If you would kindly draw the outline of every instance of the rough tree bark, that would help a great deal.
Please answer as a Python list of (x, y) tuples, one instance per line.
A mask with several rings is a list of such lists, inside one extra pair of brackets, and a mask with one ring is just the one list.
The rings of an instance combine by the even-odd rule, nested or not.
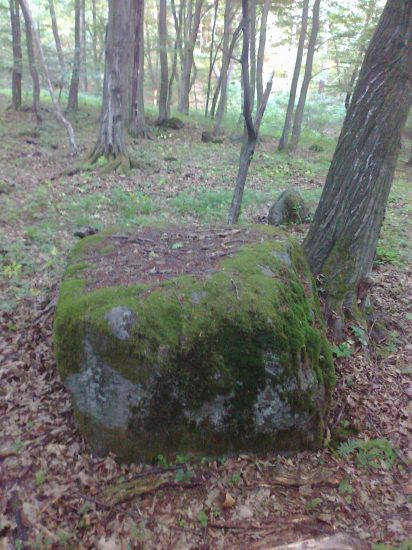
[(303, 55), (308, 23), (309, 0), (304, 0), (303, 4), (301, 25), (296, 60), (292, 80), (284, 126), (281, 138), (278, 146), (278, 150), (281, 151), (286, 149), (289, 141), (289, 136), (291, 128), (297, 92), (297, 88), (302, 64)]
[(243, 43), (241, 59), (242, 70), (243, 94), (243, 114), (246, 128), (245, 135), (241, 150), (239, 162), (239, 167), (233, 196), (228, 218), (228, 224), (237, 224), (240, 215), (244, 189), (251, 160), (253, 156), (258, 138), (260, 125), (264, 114), (271, 90), (273, 81), (273, 73), (269, 80), (254, 122), (252, 117), (251, 90), (251, 83), (249, 61), (251, 34), (250, 30), (251, 26), (250, 21), (248, 0), (242, 0), (242, 21)]
[(345, 98), (345, 106), (346, 110), (348, 109), (350, 102), (353, 90), (357, 77), (359, 73), (360, 66), (366, 51), (367, 45), (365, 42), (369, 32), (371, 21), (377, 6), (376, 0), (369, 0), (366, 11), (365, 23), (363, 29), (359, 38), (359, 45), (358, 52), (348, 85)]
[(13, 63), (12, 80), (12, 101), (13, 109), (16, 110), (20, 108), (22, 103), (22, 58), (21, 35), (20, 16), (20, 12), (18, 0), (9, 0), (9, 5), (11, 25), (12, 37)]
[(201, 13), (204, 0), (196, 0), (195, 3), (194, 12), (192, 9), (192, 2), (190, 1), (185, 24), (186, 28), (186, 38), (183, 49), (183, 64), (182, 68), (179, 95), (178, 111), (184, 114), (188, 114), (189, 110), (189, 98), (192, 82), (191, 78), (194, 56), (194, 51), (201, 18)]
[(159, 0), (159, 18), (158, 22), (159, 44), (160, 72), (160, 82), (159, 105), (159, 113), (157, 123), (160, 125), (164, 123), (168, 118), (169, 114), (168, 110), (169, 104), (168, 98), (169, 90), (169, 82), (168, 59), (167, 49), (168, 45), (167, 20), (167, 0)]
[(266, 45), (267, 23), (271, 1), (272, 0), (264, 0), (262, 8), (262, 12), (260, 25), (259, 42), (258, 52), (257, 57), (256, 80), (256, 85), (257, 103), (259, 106), (262, 100), (264, 91), (263, 82), (263, 72), (265, 49)]
[(33, 90), (33, 108), (36, 118), (37, 125), (41, 127), (42, 119), (40, 112), (40, 82), (35, 58), (34, 47), (33, 30), (30, 15), (29, 5), (23, 0), (19, 0), (25, 23), (27, 47), (27, 51), (29, 63), (30, 73), (32, 78)]
[(31, 35), (39, 56), (42, 69), (43, 70), (44, 80), (47, 86), (52, 102), (54, 113), (58, 122), (66, 129), (68, 135), (70, 155), (75, 156), (77, 153), (77, 148), (74, 131), (70, 123), (66, 120), (61, 111), (59, 103), (55, 96), (53, 86), (51, 81), (42, 46), (37, 31), (34, 26), (31, 11), (27, 0), (20, 0), (20, 3), (27, 27), (30, 28)]
[(55, 11), (54, 0), (48, 0), (49, 10), (51, 19), (53, 35), (54, 37), (56, 49), (60, 70), (60, 83), (62, 89), (65, 81), (66, 67), (60, 37), (58, 28), (56, 15)]
[(81, 53), (81, 0), (75, 0), (75, 49), (74, 54), (72, 74), (69, 92), (68, 105), (67, 103), (66, 113), (75, 112), (78, 110), (78, 96), (80, 77)]
[(109, 10), (105, 48), (105, 71), (103, 87), (103, 98), (98, 137), (96, 145), (90, 157), (90, 162), (96, 162), (103, 156), (109, 161), (106, 170), (115, 170), (126, 171), (130, 169), (130, 161), (124, 141), (124, 126), (123, 105), (125, 93), (125, 87), (128, 83), (127, 66), (129, 45), (131, 10), (130, 0), (109, 0)]
[(375, 33), (366, 54), (331, 165), (317, 211), (304, 245), (314, 276), (322, 275), (322, 287), (326, 300), (328, 316), (338, 336), (345, 316), (357, 316), (360, 312), (358, 307), (367, 292), (378, 239), (400, 149), (401, 137), (412, 102), (412, 1), (388, 0)]
[(320, 23), (320, 6), (321, 0), (315, 0), (313, 10), (312, 27), (307, 52), (305, 71), (299, 98), (295, 113), (290, 146), (291, 150), (295, 149), (299, 143), (303, 118), (304, 111), (309, 87), (312, 76), (313, 62)]

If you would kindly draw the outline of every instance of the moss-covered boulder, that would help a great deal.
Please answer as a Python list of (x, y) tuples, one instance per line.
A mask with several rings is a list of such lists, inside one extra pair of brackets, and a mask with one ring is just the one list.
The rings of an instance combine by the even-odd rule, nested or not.
[(310, 212), (298, 190), (295, 188), (289, 188), (281, 193), (275, 203), (271, 207), (268, 214), (268, 222), (270, 225), (277, 226), (284, 224), (291, 224), (289, 223), (300, 224), (305, 223), (310, 216)]
[(82, 240), (73, 251), (60, 292), (54, 327), (54, 343), (59, 373), (72, 395), (77, 423), (96, 453), (114, 452), (122, 460), (148, 460), (159, 454), (191, 453), (213, 455), (239, 450), (259, 452), (320, 447), (323, 435), (323, 420), (327, 411), (334, 382), (334, 371), (313, 282), (300, 247), (281, 232), (267, 226), (253, 226), (244, 228), (186, 229), (166, 228), (142, 228), (118, 232), (108, 231)]

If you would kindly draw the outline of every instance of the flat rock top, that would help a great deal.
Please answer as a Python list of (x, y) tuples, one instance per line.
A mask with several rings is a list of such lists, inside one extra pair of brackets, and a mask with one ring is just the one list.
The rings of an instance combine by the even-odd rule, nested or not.
[(89, 263), (91, 265), (82, 272), (89, 290), (105, 287), (119, 285), (123, 286), (167, 280), (182, 275), (191, 275), (200, 276), (217, 271), (220, 260), (233, 255), (243, 245), (279, 239), (279, 234), (265, 227), (227, 227), (205, 228), (184, 226), (184, 228), (171, 227), (163, 228), (141, 227), (131, 231), (107, 233), (100, 235), (98, 240), (92, 241), (93, 237), (84, 241), (84, 248), (75, 260)]

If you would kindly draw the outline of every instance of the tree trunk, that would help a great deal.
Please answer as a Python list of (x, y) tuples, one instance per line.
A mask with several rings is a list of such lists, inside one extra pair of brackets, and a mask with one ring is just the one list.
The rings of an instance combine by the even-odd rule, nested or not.
[(88, 90), (87, 65), (87, 48), (86, 25), (86, 4), (85, 0), (81, 0), (81, 5), (80, 31), (81, 39), (81, 69), (83, 85), (83, 89), (86, 93)]
[(295, 149), (299, 143), (303, 118), (304, 111), (309, 87), (312, 76), (313, 62), (320, 22), (320, 6), (321, 0), (315, 0), (313, 8), (312, 28), (308, 46), (306, 63), (304, 77), (301, 90), (300, 95), (296, 109), (290, 145), (291, 150)]
[(216, 59), (216, 55), (214, 55), (214, 48), (216, 28), (218, 12), (219, 4), (219, 0), (215, 0), (214, 9), (214, 17), (213, 21), (211, 41), (209, 59), (209, 67), (208, 76), (206, 97), (205, 116), (207, 119), (209, 112), (209, 107), (211, 88), (212, 75)]
[(291, 128), (296, 98), (298, 82), (302, 64), (303, 55), (308, 23), (309, 0), (304, 0), (302, 13), (301, 28), (294, 71), (292, 80), (284, 126), (281, 138), (278, 147), (279, 152), (287, 148), (289, 137)]
[(39, 36), (33, 24), (33, 20), (30, 8), (27, 0), (20, 0), (20, 3), (27, 27), (30, 31), (33, 42), (36, 46), (40, 60), (40, 62), (43, 72), (45, 81), (51, 98), (54, 111), (57, 120), (66, 130), (68, 135), (70, 154), (74, 157), (77, 153), (77, 147), (74, 132), (71, 125), (62, 114), (60, 106), (54, 94), (53, 86), (50, 77)]
[(195, 46), (201, 19), (201, 12), (204, 0), (196, 0), (195, 5), (194, 13), (192, 13), (191, 2), (186, 19), (185, 32), (186, 30), (186, 38), (184, 46), (183, 59), (179, 96), (178, 111), (184, 114), (188, 114), (189, 110), (189, 96), (192, 82), (191, 79), (191, 73), (193, 65)]
[(33, 91), (33, 108), (36, 118), (37, 125), (41, 127), (42, 119), (40, 112), (40, 83), (36, 63), (34, 49), (33, 29), (31, 23), (30, 12), (26, 3), (25, 5), (25, 0), (19, 0), (25, 22), (27, 45), (27, 51), (31, 76), (32, 77)]
[(72, 75), (70, 86), (68, 102), (66, 110), (66, 113), (78, 111), (78, 96), (80, 76), (81, 52), (81, 0), (75, 0), (75, 48)]
[(250, 0), (242, 0), (242, 19), (243, 43), (241, 59), (242, 70), (243, 94), (243, 111), (245, 123), (245, 137), (240, 154), (239, 167), (233, 196), (228, 218), (228, 224), (237, 224), (240, 215), (244, 189), (251, 160), (254, 153), (258, 137), (260, 126), (271, 90), (273, 79), (273, 73), (268, 83), (254, 123), (252, 117), (251, 90), (249, 62), (250, 44), (251, 38), (249, 8), (248, 4)]
[(90, 157), (91, 162), (97, 162), (98, 158), (105, 157), (109, 162), (107, 170), (116, 170), (127, 171), (130, 167), (130, 160), (128, 156), (124, 140), (124, 126), (123, 105), (125, 93), (125, 86), (128, 82), (127, 73), (127, 67), (130, 31), (131, 5), (129, 0), (109, 0), (109, 11), (105, 49), (105, 71), (103, 89), (103, 99), (100, 120), (100, 125), (97, 142), (93, 152)]
[(264, 0), (264, 3), (262, 7), (262, 12), (260, 28), (259, 39), (259, 43), (257, 59), (256, 80), (257, 106), (259, 106), (262, 100), (264, 91), (263, 84), (263, 72), (265, 49), (266, 45), (267, 23), (268, 16), (271, 3), (271, 0)]
[(147, 137), (147, 130), (144, 119), (144, 97), (143, 93), (144, 79), (144, 60), (143, 53), (144, 41), (143, 33), (144, 25), (144, 0), (132, 0), (132, 14), (133, 42), (133, 64), (131, 88), (131, 102), (130, 125), (130, 132), (134, 137), (141, 138)]
[(401, 0), (388, 0), (377, 29), (367, 51), (330, 168), (317, 211), (304, 244), (311, 268), (315, 276), (322, 274), (322, 286), (331, 320), (338, 332), (345, 314), (359, 314), (358, 301), (366, 292), (381, 227), (400, 149), (401, 137), (412, 102), (412, 2)]
[(345, 105), (346, 111), (349, 107), (349, 106), (353, 90), (359, 71), (362, 61), (366, 51), (367, 44), (365, 44), (365, 40), (369, 30), (371, 21), (373, 16), (376, 9), (376, 0), (369, 0), (367, 8), (365, 21), (363, 29), (361, 34), (359, 38), (359, 49), (351, 75), (346, 94), (345, 99)]
[[(238, 39), (242, 31), (242, 24), (241, 22), (233, 34), (232, 37), (227, 54), (229, 62), (225, 77), (226, 81), (226, 86), (225, 95), (226, 95), (225, 102), (225, 106), (227, 101), (227, 85), (229, 81), (230, 62), (233, 56), (233, 52), (236, 45)], [(223, 74), (221, 70), (215, 92), (212, 101), (211, 109), (210, 110), (211, 118), (214, 119), (216, 114), (216, 109), (221, 92), (223, 76)]]
[(251, 98), (250, 96), (252, 114), (254, 109), (255, 104), (256, 88), (256, 29), (257, 7), (257, 0), (250, 0), (250, 86)]
[(232, 0), (226, 0), (225, 6), (222, 51), (222, 64), (220, 74), (220, 95), (216, 113), (215, 121), (213, 130), (213, 134), (216, 136), (220, 134), (224, 114), (226, 109), (227, 97), (227, 93), (228, 73), (231, 56), (229, 49), (233, 17), (232, 10)]
[(101, 83), (100, 76), (100, 67), (98, 53), (98, 42), (97, 19), (97, 11), (96, 0), (92, 0), (92, 8), (93, 30), (93, 79), (95, 83), (95, 91), (99, 91)]
[(54, 0), (48, 0), (49, 10), (51, 18), (52, 28), (56, 49), (60, 70), (60, 83), (62, 89), (65, 81), (66, 69), (65, 62), (59, 33), (58, 28), (57, 21), (54, 4)]
[(12, 85), (12, 101), (13, 109), (17, 110), (21, 107), (22, 101), (22, 57), (21, 36), (20, 13), (18, 0), (9, 0), (10, 18), (11, 22), (12, 38), (13, 60)]
[(167, 0), (160, 0), (159, 5), (159, 19), (158, 23), (159, 41), (160, 73), (159, 113), (157, 122), (160, 126), (167, 120), (169, 115), (168, 108), (169, 103), (168, 99), (169, 87), (168, 60), (167, 47), (168, 47), (167, 24)]

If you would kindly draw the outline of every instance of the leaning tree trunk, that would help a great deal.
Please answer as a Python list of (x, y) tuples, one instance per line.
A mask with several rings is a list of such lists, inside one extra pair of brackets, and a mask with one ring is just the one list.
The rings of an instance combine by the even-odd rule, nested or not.
[(351, 75), (348, 85), (344, 102), (346, 110), (348, 109), (350, 102), (353, 90), (359, 71), (363, 58), (365, 54), (367, 45), (366, 40), (370, 29), (371, 21), (377, 6), (377, 0), (369, 0), (367, 8), (365, 21), (358, 42), (359, 46), (353, 69)]
[(81, 0), (75, 0), (75, 48), (73, 65), (72, 76), (70, 86), (68, 102), (66, 110), (67, 113), (72, 112), (76, 112), (78, 109), (78, 96), (80, 76), (81, 52)]
[(12, 101), (13, 109), (16, 110), (20, 108), (22, 103), (22, 56), (21, 37), (20, 14), (18, 0), (9, 0), (10, 18), (11, 22), (12, 38), (13, 61), (12, 84)]
[(260, 27), (259, 40), (259, 44), (257, 58), (256, 79), (256, 83), (257, 103), (259, 106), (262, 100), (264, 91), (263, 84), (263, 74), (264, 58), (266, 45), (267, 23), (268, 16), (271, 3), (271, 0), (264, 0), (262, 8), (262, 13)]
[(117, 170), (126, 171), (130, 169), (130, 161), (124, 141), (124, 126), (123, 105), (125, 94), (125, 86), (128, 82), (127, 75), (127, 66), (129, 45), (131, 9), (130, 0), (109, 0), (109, 10), (105, 49), (105, 71), (103, 89), (103, 98), (98, 137), (96, 145), (90, 157), (90, 162), (97, 162), (102, 156), (108, 160), (107, 170)]
[(59, 63), (60, 71), (60, 84), (63, 89), (65, 78), (66, 70), (64, 57), (58, 28), (56, 15), (55, 11), (54, 0), (49, 0), (48, 2), (53, 34), (55, 42), (56, 50)]
[(40, 82), (36, 62), (34, 50), (34, 46), (33, 31), (30, 17), (30, 13), (27, 8), (29, 7), (25, 2), (25, 0), (19, 0), (25, 23), (27, 46), (27, 51), (30, 71), (32, 79), (33, 89), (33, 108), (36, 118), (37, 125), (41, 127), (42, 119), (40, 112)]
[(341, 329), (342, 320), (346, 314), (359, 314), (358, 301), (366, 295), (379, 235), (400, 149), (401, 137), (412, 102), (412, 1), (388, 0), (377, 29), (367, 51), (331, 165), (317, 211), (304, 245), (314, 276), (322, 275), (322, 285), (330, 317), (338, 334)]
[(244, 189), (250, 164), (253, 156), (258, 138), (261, 121), (263, 117), (272, 87), (273, 77), (273, 73), (268, 83), (254, 121), (252, 117), (251, 88), (251, 81), (249, 65), (249, 59), (251, 36), (251, 26), (249, 12), (249, 0), (242, 0), (242, 20), (243, 44), (241, 58), (243, 90), (243, 112), (245, 123), (245, 138), (242, 145), (239, 162), (239, 167), (233, 196), (228, 218), (228, 224), (236, 224), (239, 219), (243, 197)]
[(169, 100), (168, 102), (169, 86), (168, 57), (167, 50), (168, 44), (167, 21), (167, 0), (160, 0), (159, 5), (159, 19), (158, 23), (159, 43), (160, 73), (159, 113), (157, 123), (160, 125), (164, 123), (168, 118), (169, 112), (168, 113)]
[(39, 57), (41, 67), (43, 71), (44, 80), (47, 86), (50, 96), (55, 116), (57, 120), (65, 129), (68, 135), (70, 155), (75, 156), (77, 153), (77, 148), (74, 131), (70, 123), (66, 120), (61, 111), (60, 105), (55, 96), (53, 87), (46, 62), (43, 50), (38, 33), (33, 23), (33, 19), (28, 1), (29, 0), (19, 0), (26, 23), (30, 30), (33, 42), (36, 46)]
[(191, 75), (193, 66), (195, 46), (201, 19), (201, 13), (204, 0), (196, 0), (195, 5), (194, 13), (189, 13), (186, 20), (187, 30), (187, 39), (184, 45), (183, 62), (179, 95), (178, 112), (185, 114), (189, 114), (189, 99), (192, 83)]
[(304, 111), (309, 87), (312, 76), (313, 62), (320, 23), (320, 6), (321, 0), (315, 0), (313, 10), (312, 28), (308, 46), (306, 63), (304, 77), (298, 102), (296, 109), (293, 126), (290, 147), (292, 150), (296, 148), (299, 142), (300, 138), (302, 124)]
[(309, 0), (304, 0), (302, 13), (301, 28), (294, 71), (292, 80), (284, 126), (281, 138), (278, 147), (279, 152), (287, 148), (289, 137), (291, 128), (297, 92), (297, 88), (301, 69), (308, 22)]

